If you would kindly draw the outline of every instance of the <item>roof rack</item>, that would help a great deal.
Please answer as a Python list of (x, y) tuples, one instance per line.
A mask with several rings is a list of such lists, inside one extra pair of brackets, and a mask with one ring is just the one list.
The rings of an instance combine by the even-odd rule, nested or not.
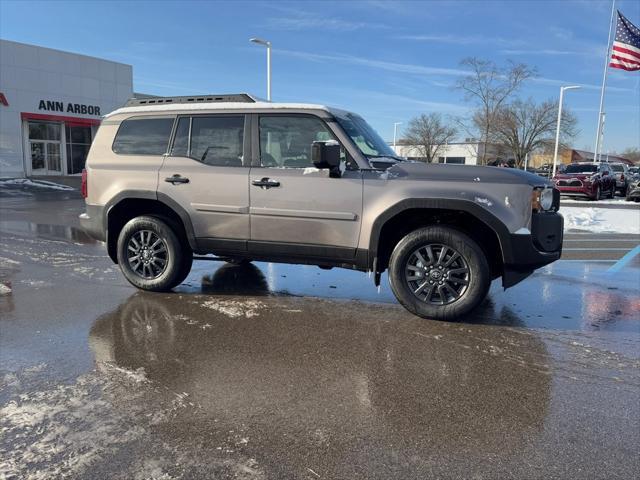
[(238, 94), (218, 94), (191, 96), (176, 96), (172, 97), (146, 96), (142, 98), (132, 98), (128, 100), (125, 106), (128, 107), (132, 106), (151, 105), (175, 103), (221, 103), (226, 102), (249, 103), (255, 103), (258, 99), (246, 93), (242, 93)]

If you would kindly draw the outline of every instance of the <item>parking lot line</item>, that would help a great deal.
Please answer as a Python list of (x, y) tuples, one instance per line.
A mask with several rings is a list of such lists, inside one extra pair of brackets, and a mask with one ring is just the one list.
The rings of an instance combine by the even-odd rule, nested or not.
[(629, 248), (602, 248), (598, 247), (590, 248), (587, 247), (583, 248), (563, 248), (563, 251), (629, 251)]
[(618, 272), (622, 269), (629, 263), (630, 263), (633, 258), (640, 254), (640, 244), (634, 248), (634, 249), (630, 251), (608, 269), (608, 273), (614, 273)]

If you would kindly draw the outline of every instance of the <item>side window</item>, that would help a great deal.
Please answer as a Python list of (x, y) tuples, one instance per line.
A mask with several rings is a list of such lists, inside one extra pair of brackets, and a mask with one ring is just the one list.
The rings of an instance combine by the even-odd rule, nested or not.
[(116, 135), (111, 149), (117, 154), (140, 155), (164, 155), (167, 151), (168, 144), (174, 121), (173, 118), (140, 118), (124, 120), (121, 124)]
[(324, 122), (317, 118), (304, 116), (296, 116), (274, 115), (272, 116), (261, 116), (259, 120), (260, 138), (260, 156), (261, 166), (268, 167), (303, 168), (313, 166), (311, 155), (311, 149), (313, 141), (325, 141), (336, 139)]
[(176, 129), (174, 141), (171, 153), (174, 156), (179, 156), (188, 157), (189, 138), (191, 117), (180, 117)]
[(191, 117), (191, 136), (190, 149), (188, 156), (211, 166), (242, 166), (244, 129), (244, 116), (216, 116), (214, 117)]

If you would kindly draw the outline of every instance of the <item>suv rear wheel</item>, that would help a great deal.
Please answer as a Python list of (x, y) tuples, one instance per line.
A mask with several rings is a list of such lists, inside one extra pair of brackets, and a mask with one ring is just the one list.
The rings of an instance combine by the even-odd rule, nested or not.
[(149, 216), (141, 216), (133, 219), (126, 223), (118, 236), (117, 250), (118, 262), (123, 273), (129, 282), (138, 288), (151, 291), (167, 291), (181, 283), (187, 276), (191, 268), (193, 257), (189, 245), (184, 245), (169, 225), (160, 218)]
[(491, 282), (491, 274), (485, 254), (476, 242), (463, 233), (452, 228), (439, 226), (419, 229), (408, 234), (396, 246), (391, 256), (389, 268), (389, 276), (391, 288), (399, 302), (411, 312), (424, 318), (443, 320), (452, 320), (467, 313), (479, 305), (486, 296)]

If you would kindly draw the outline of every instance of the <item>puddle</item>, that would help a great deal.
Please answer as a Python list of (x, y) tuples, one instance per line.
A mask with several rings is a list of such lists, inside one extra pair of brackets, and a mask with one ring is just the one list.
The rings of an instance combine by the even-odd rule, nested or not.
[(0, 229), (6, 232), (33, 235), (40, 238), (70, 241), (79, 244), (94, 244), (99, 242), (88, 236), (83, 230), (76, 227), (64, 225), (44, 224), (22, 221), (13, 220), (11, 221), (0, 221)]

